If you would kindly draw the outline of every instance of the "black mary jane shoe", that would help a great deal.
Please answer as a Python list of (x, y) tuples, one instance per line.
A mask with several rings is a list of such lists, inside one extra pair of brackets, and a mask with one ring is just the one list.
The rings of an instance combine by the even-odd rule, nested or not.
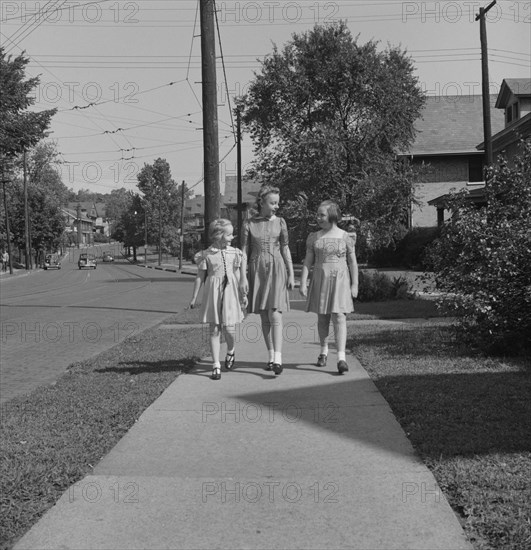
[(327, 355), (325, 354), (320, 354), (318, 357), (316, 365), (319, 367), (325, 367), (327, 363)]
[(348, 364), (343, 360), (341, 360), (337, 362), (337, 367), (339, 374), (343, 374), (349, 370)]
[(283, 366), (281, 364), (275, 363), (274, 363), (272, 367), (272, 369), (276, 376), (281, 374), (283, 370)]
[(226, 370), (232, 370), (234, 366), (235, 360), (235, 354), (233, 353), (231, 354), (227, 353), (225, 360), (224, 366)]
[(212, 377), (211, 375), (212, 380), (220, 380), (221, 376), (221, 368), (219, 367), (214, 367), (212, 373)]
[(269, 361), (266, 366), (264, 370), (268, 371), (272, 371), (273, 369), (274, 362), (273, 361)]

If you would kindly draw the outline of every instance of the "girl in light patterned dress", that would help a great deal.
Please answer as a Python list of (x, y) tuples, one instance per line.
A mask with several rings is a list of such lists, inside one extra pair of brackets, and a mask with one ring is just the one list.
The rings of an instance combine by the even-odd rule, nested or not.
[[(301, 275), (300, 292), (303, 297), (307, 297), (306, 311), (318, 313), (318, 331), (321, 348), (316, 365), (322, 367), (326, 366), (328, 351), (328, 335), (331, 318), (334, 326), (337, 352), (337, 368), (340, 375), (349, 370), (346, 361), (346, 314), (353, 311), (353, 300), (358, 294), (358, 269), (355, 251), (355, 240), (346, 232), (340, 229), (336, 224), (341, 221), (341, 215), (337, 204), (331, 201), (323, 201), (319, 207), (317, 213), (317, 220), (320, 230), (309, 235), (306, 245), (306, 254)], [(313, 272), (309, 289), (307, 289), (307, 277), (313, 265)]]
[(220, 346), (221, 330), (224, 330), (227, 347), (227, 351), (225, 359), (225, 370), (232, 370), (235, 360), (235, 325), (243, 320), (244, 316), (242, 309), (247, 307), (247, 299), (245, 295), (240, 289), (240, 282), (245, 279), (246, 262), (241, 250), (229, 246), (234, 237), (232, 223), (228, 220), (220, 218), (212, 222), (209, 227), (209, 237), (212, 244), (209, 248), (196, 254), (194, 260), (198, 267), (198, 271), (194, 286), (190, 308), (195, 308), (199, 291), (203, 283), (205, 285), (201, 310), (201, 322), (210, 324), (210, 347), (213, 360), (213, 366), (212, 379), (217, 380), (221, 379)]

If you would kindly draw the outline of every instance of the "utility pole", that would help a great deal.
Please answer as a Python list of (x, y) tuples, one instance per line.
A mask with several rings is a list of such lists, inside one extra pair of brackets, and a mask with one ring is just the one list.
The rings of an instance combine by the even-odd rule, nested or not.
[(203, 127), (204, 168), (205, 217), (204, 245), (208, 247), (208, 229), (210, 222), (219, 217), (220, 211), (219, 153), (218, 133), (217, 98), (216, 69), (215, 40), (214, 13), (215, 7), (214, 0), (199, 0), (200, 10), (201, 44)]
[(25, 227), (25, 264), (26, 270), (32, 269), (31, 260), (31, 244), (29, 222), (28, 194), (27, 181), (27, 172), (26, 151), (24, 148), (23, 155), (23, 169), (24, 191), (24, 205)]
[(241, 162), (241, 115), (240, 110), (238, 107), (236, 112), (237, 118), (237, 228), (238, 246), (241, 247), (242, 219), (243, 214), (242, 193), (242, 185)]
[(82, 237), (82, 232), (81, 211), (81, 206), (79, 202), (78, 203), (76, 208), (77, 218), (77, 247), (79, 248), (81, 247)]
[(8, 179), (5, 173), (5, 159), (2, 159), (2, 175), (3, 197), (4, 202), (5, 222), (7, 245), (7, 250), (9, 257), (9, 266), (10, 274), (13, 274), (12, 260), (12, 256), (9, 219), (7, 198), (6, 191), (6, 186)]
[(185, 182), (183, 179), (181, 187), (181, 207), (180, 230), (180, 246), (179, 267), (179, 271), (183, 270), (182, 269), (183, 254), (184, 238), (184, 218), (185, 196)]
[(143, 209), (144, 208), (144, 259), (144, 263), (147, 267), (147, 256), (148, 236), (147, 215), (147, 209), (146, 202), (144, 199)]
[(162, 183), (159, 187), (159, 208), (158, 241), (158, 266), (161, 266), (162, 256), (162, 215), (161, 201), (162, 197)]
[(482, 60), (482, 91), (483, 113), (484, 145), (486, 166), (490, 166), (493, 161), (491, 130), (490, 103), (488, 64), (488, 55), (487, 42), (486, 23), (485, 14), (496, 4), (496, 0), (494, 0), (485, 8), (480, 8), (479, 12), (476, 16), (475, 20), (480, 22), (481, 62)]

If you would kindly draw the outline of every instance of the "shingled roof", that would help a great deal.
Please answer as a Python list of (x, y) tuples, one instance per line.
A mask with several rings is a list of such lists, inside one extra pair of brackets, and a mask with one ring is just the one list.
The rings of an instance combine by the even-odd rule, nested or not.
[(496, 108), (500, 109), (504, 109), (507, 105), (510, 98), (513, 95), (517, 97), (526, 96), (531, 96), (531, 78), (508, 78), (503, 80), (496, 102)]
[[(415, 124), (417, 132), (416, 139), (406, 154), (413, 155), (428, 155), (451, 154), (478, 153), (477, 146), (483, 139), (483, 120), (482, 95), (460, 95), (458, 96), (428, 96), (427, 100), (420, 117)], [(497, 95), (491, 95), (491, 119), (492, 135), (504, 128), (504, 112), (494, 108)]]

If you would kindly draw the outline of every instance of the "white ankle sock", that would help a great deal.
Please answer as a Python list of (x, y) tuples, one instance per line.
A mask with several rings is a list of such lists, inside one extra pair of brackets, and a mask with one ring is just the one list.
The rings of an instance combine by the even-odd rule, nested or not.
[(320, 353), (326, 355), (328, 355), (328, 344), (323, 345), (325, 346), (321, 346), (321, 350)]
[(282, 365), (282, 356), (281, 352), (274, 352), (274, 363)]
[(269, 362), (274, 362), (274, 349), (270, 349), (268, 350), (269, 356)]
[(341, 360), (345, 361), (346, 359), (346, 352), (339, 352), (337, 353), (338, 359), (338, 361), (342, 361)]

